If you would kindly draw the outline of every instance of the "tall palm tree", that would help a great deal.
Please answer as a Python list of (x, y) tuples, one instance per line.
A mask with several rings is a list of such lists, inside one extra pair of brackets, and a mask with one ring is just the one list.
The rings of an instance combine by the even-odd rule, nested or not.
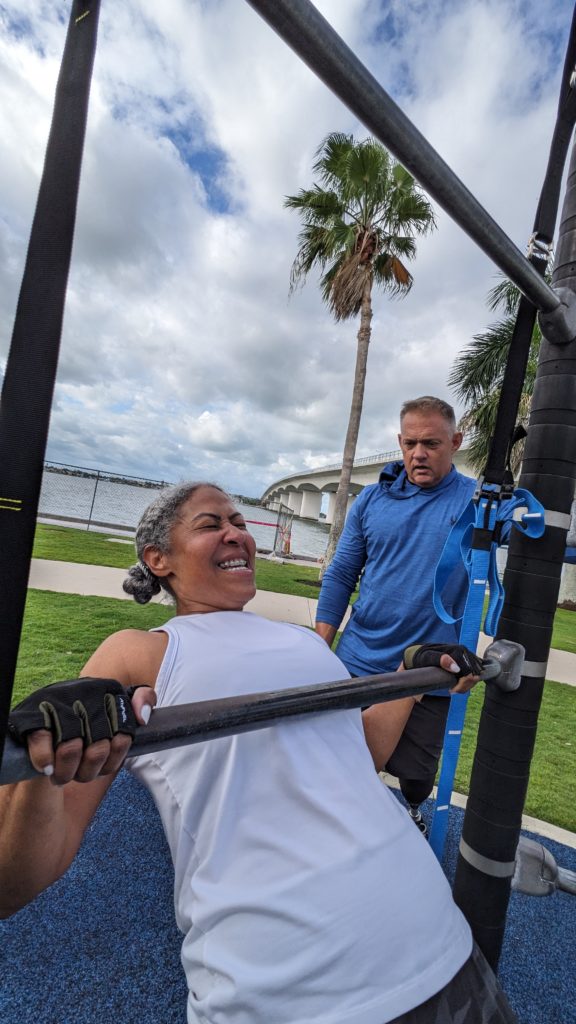
[(413, 280), (403, 261), (413, 259), (416, 252), (415, 236), (425, 234), (436, 225), (432, 206), (406, 170), (394, 161), (384, 147), (371, 138), (357, 143), (351, 134), (331, 133), (317, 150), (313, 171), (317, 179), (310, 189), (303, 189), (296, 195), (286, 197), (284, 206), (299, 211), (303, 225), (299, 234), (299, 248), (291, 270), (290, 291), (303, 281), (314, 267), (322, 272), (320, 283), (322, 297), (338, 322), (360, 315), (352, 400), (343, 454), (343, 462), (324, 566), (331, 562), (344, 523), (362, 410), (372, 315), (372, 289), (376, 284), (393, 296), (402, 296), (410, 290)]
[[(473, 340), (455, 360), (447, 382), (455, 395), (465, 406), (466, 410), (458, 426), (467, 435), (467, 460), (479, 475), (486, 465), (496, 421), (497, 409), (520, 297), (518, 288), (507, 280), (503, 280), (488, 293), (487, 303), (492, 311), (500, 310), (503, 314), (502, 318), (489, 326), (487, 330), (474, 336)], [(536, 320), (532, 336), (525, 378), (519, 405), (517, 423), (527, 428), (536, 374), (541, 337), (541, 331)], [(519, 469), (523, 452), (523, 443), (514, 445), (511, 461), (511, 468), (515, 476)]]

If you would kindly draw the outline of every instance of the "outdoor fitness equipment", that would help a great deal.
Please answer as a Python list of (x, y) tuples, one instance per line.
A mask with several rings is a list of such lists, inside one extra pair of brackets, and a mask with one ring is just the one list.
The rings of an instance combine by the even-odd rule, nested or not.
[(576, 872), (558, 866), (552, 854), (540, 843), (521, 835), (517, 849), (514, 870), (511, 882), (511, 889), (532, 896), (548, 896), (559, 890), (576, 895)]
[[(427, 693), (454, 683), (454, 675), (439, 668), (422, 668), (337, 681), (316, 685), (223, 698), (162, 708), (153, 711), (148, 725), (138, 726), (129, 757), (267, 727), (277, 720), (298, 715), (354, 708), (395, 700), (403, 697)], [(504, 691), (515, 690), (520, 684), (524, 649), (518, 644), (500, 640), (490, 645), (485, 652), (483, 675), (485, 682)], [(0, 785), (18, 782), (37, 777), (24, 747), (17, 745), (8, 735), (0, 775)]]
[[(576, 233), (572, 228), (576, 207), (576, 161), (573, 157), (553, 280), (558, 290), (550, 290), (543, 279), (553, 235), (563, 169), (576, 118), (576, 15), (574, 11), (562, 78), (559, 105), (544, 187), (541, 194), (528, 259), (524, 258), (308, 0), (249, 0), (285, 41), (382, 142), (523, 293), (511, 349), (510, 371), (505, 374), (494, 439), (484, 476), (477, 489), (478, 527), (482, 527), (480, 503), (490, 506), (489, 547), (497, 541), (495, 507), (511, 494), (511, 475), (506, 475), (507, 461), (513, 440), (517, 401), (525, 370), (528, 342), (537, 308), (544, 339), (542, 344), (520, 486), (539, 500), (547, 529), (538, 541), (513, 531), (504, 583), (506, 598), (497, 634), (524, 644), (527, 651), (523, 686), (514, 694), (487, 693), (482, 714), (453, 893), (471, 925), (476, 940), (494, 970), (499, 960), (510, 893), (509, 863), (513, 863), (518, 842), (560, 582), (576, 476)], [(437, 844), (434, 826), (431, 837), (440, 852), (448, 813), (441, 814)], [(461, 641), (471, 648), (479, 622), (461, 634)], [(471, 550), (475, 562), (482, 562), (482, 544)]]
[[(511, 881), (501, 868), (514, 862), (545, 673), (576, 476), (576, 234), (570, 229), (576, 210), (576, 189), (572, 184), (567, 195), (553, 281), (557, 291), (549, 287), (533, 264), (527, 260), (411, 123), (308, 0), (248, 0), (367, 128), (394, 154), (539, 311), (544, 334), (521, 481), (542, 502), (547, 528), (536, 549), (530, 538), (513, 536), (505, 579), (507, 597), (498, 632), (526, 646), (522, 686), (515, 692), (490, 691), (481, 720), (476, 756), (454, 892), (486, 957), (496, 967), (504, 930)], [(8, 715), (22, 623), (70, 260), (90, 81), (97, 31), (100, 0), (72, 0), (71, 15), (58, 84), (53, 118), (2, 391), (0, 410), (0, 622), (0, 754)], [(575, 109), (574, 78), (576, 33), (573, 22), (562, 89), (556, 161), (571, 139)], [(569, 181), (576, 180), (574, 160)]]

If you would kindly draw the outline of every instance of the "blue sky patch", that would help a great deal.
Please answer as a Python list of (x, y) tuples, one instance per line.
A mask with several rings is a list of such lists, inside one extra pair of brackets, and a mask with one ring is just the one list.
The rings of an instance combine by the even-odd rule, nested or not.
[(215, 213), (231, 213), (230, 198), (225, 186), (227, 158), (225, 153), (217, 147), (203, 144), (203, 132), (198, 131), (198, 137), (194, 138), (194, 125), (190, 131), (187, 127), (168, 131), (165, 135), (176, 148), (183, 162), (195, 173), (200, 177), (205, 191), (208, 208)]

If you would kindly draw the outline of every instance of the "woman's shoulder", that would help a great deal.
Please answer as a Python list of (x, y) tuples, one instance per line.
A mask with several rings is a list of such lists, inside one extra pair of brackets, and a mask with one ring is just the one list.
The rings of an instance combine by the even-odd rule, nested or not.
[(168, 641), (167, 635), (164, 631), (151, 632), (135, 629), (124, 629), (108, 636), (100, 645), (84, 666), (82, 675), (90, 675), (115, 678), (124, 685), (137, 685), (143, 683), (151, 684), (156, 678)]

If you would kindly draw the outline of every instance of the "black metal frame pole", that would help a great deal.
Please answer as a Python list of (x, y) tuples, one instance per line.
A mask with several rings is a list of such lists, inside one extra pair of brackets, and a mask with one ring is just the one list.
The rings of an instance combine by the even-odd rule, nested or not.
[(66, 291), (71, 255), (92, 69), (96, 45), (100, 0), (73, 0), (42, 176), (31, 232), (0, 403), (0, 635), (0, 759), (9, 709), (25, 604), (50, 415), (58, 359)]
[[(538, 498), (546, 510), (546, 529), (543, 537), (532, 541), (513, 530), (504, 580), (506, 599), (497, 635), (521, 643), (526, 651), (521, 687), (515, 692), (506, 694), (487, 689), (481, 717), (453, 893), (471, 924), (476, 940), (493, 968), (497, 966), (502, 945), (513, 870), (548, 659), (576, 477), (576, 340), (561, 345), (546, 339), (546, 317), (541, 317), (542, 341), (520, 483)], [(576, 146), (572, 153), (552, 282), (576, 292)]]
[(560, 299), (420, 132), (410, 121), (309, 0), (247, 0), (250, 4), (277, 33), (362, 122), (396, 157), (450, 216), (538, 309), (551, 312), (560, 307)]
[[(430, 692), (454, 683), (454, 676), (438, 668), (421, 668), (397, 672), (335, 681), (283, 690), (241, 695), (158, 709), (153, 712), (148, 725), (139, 727), (129, 757), (266, 727), (274, 721), (298, 715), (355, 708)], [(26, 750), (7, 737), (0, 775), (0, 785), (18, 782), (38, 776), (28, 761)], [(486, 679), (499, 673), (500, 663), (488, 661), (485, 666)]]

